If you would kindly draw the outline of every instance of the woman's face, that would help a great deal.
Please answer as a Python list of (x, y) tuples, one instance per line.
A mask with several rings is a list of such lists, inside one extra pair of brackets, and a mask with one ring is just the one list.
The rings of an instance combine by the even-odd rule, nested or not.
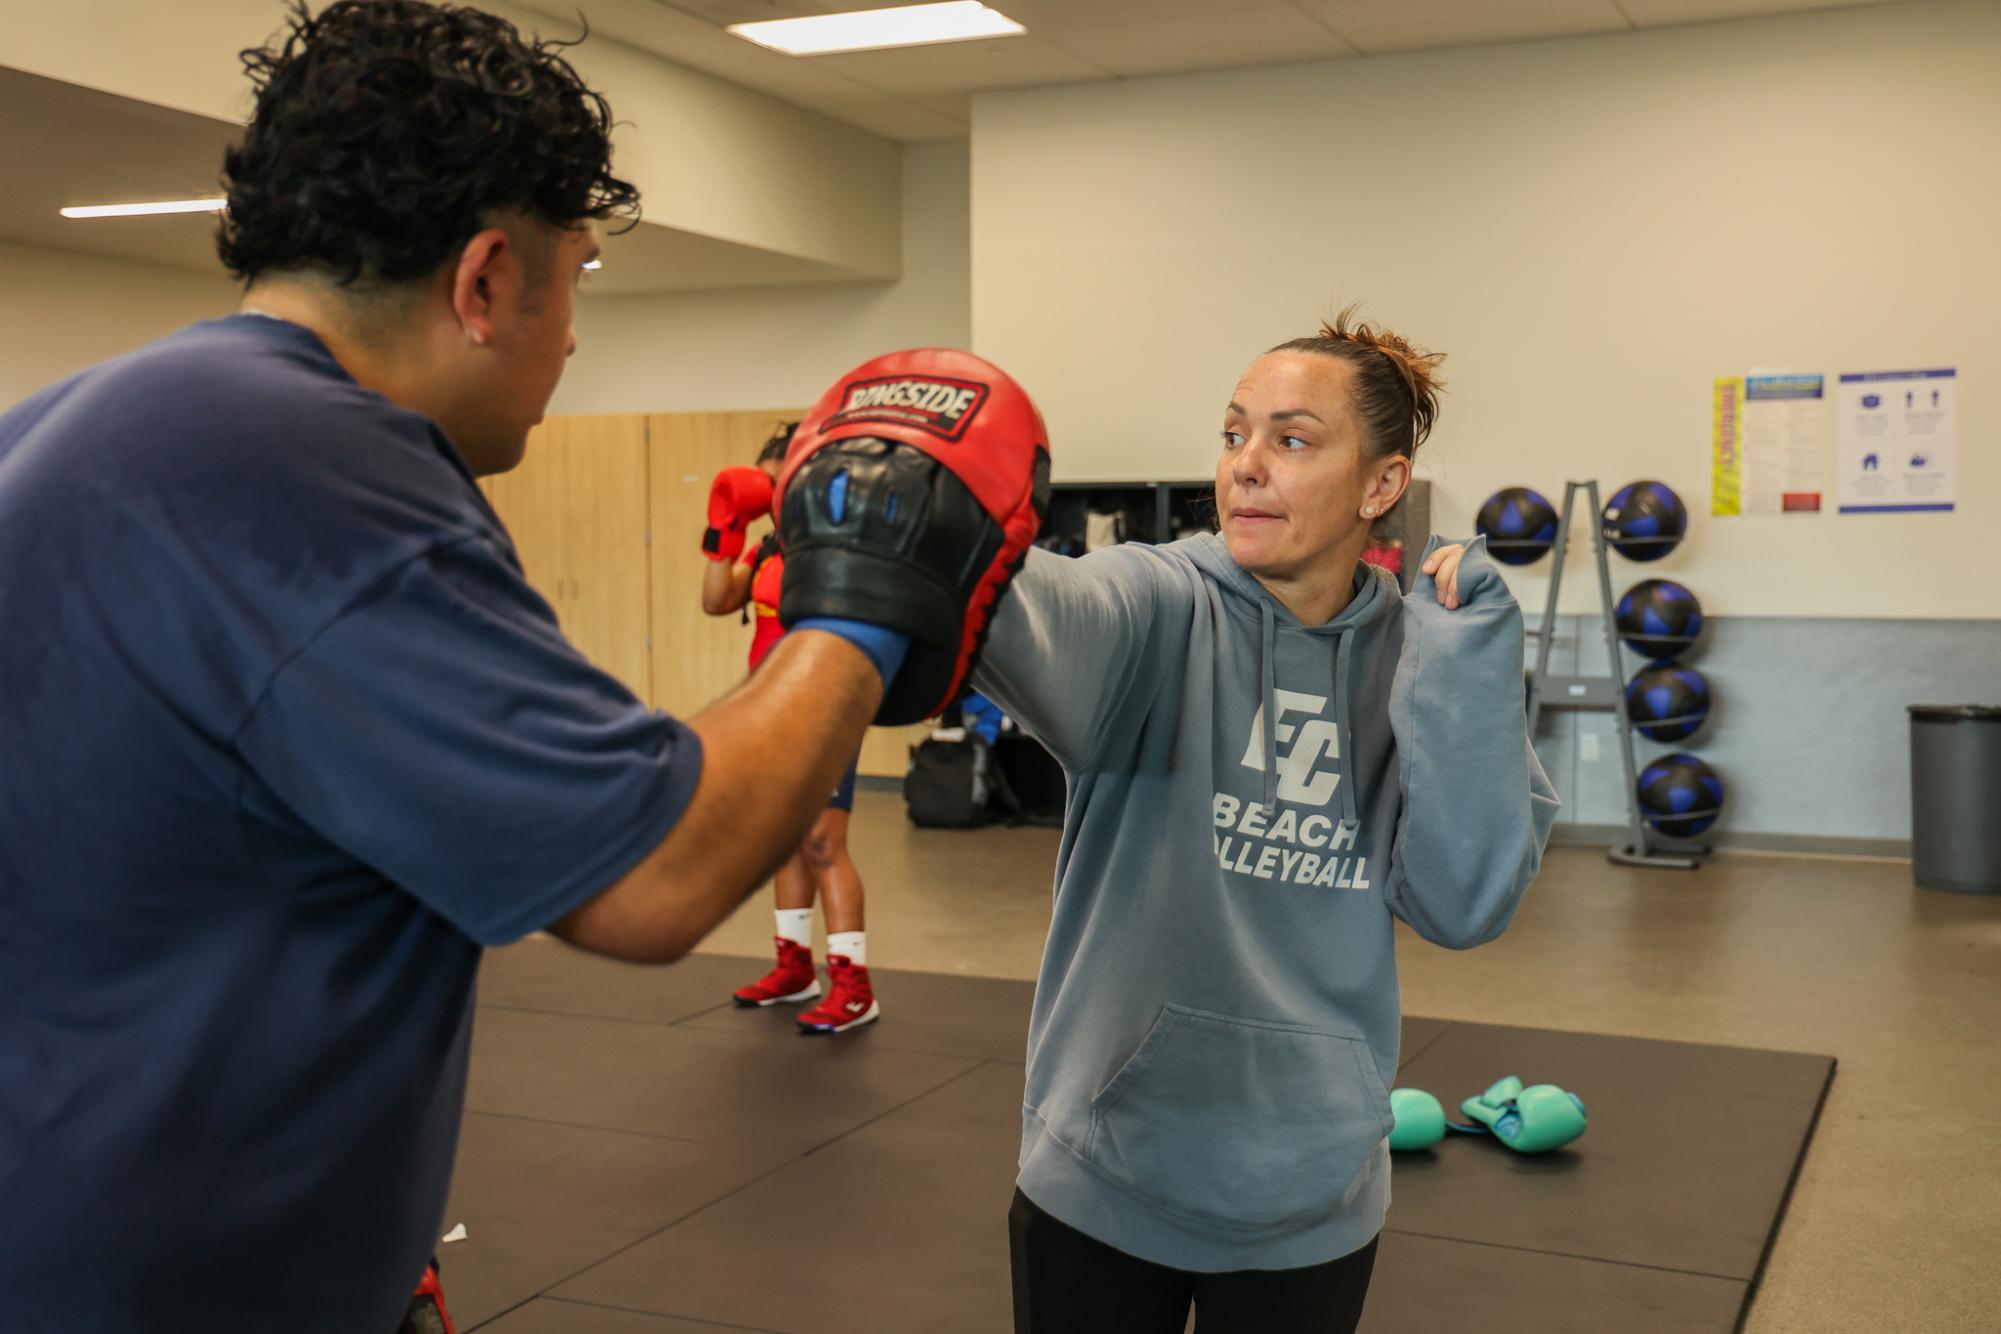
[(1237, 386), (1223, 421), (1223, 446), (1216, 472), (1216, 500), (1221, 533), (1234, 560), (1248, 572), (1269, 579), (1295, 579), (1341, 555), (1359, 556), (1370, 522), (1361, 513), (1369, 505), (1385, 511), (1401, 491), (1408, 464), (1398, 457), (1365, 464), (1361, 424), (1353, 407), (1354, 368), (1346, 361), (1311, 353), (1278, 351), (1254, 361)]

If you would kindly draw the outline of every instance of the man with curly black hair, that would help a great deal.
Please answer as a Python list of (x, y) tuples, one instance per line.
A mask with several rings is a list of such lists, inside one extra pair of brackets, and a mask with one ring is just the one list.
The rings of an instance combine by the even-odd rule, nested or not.
[(246, 284), (242, 313), (193, 326), (40, 392), (0, 422), (0, 1196), (0, 1324), (11, 1330), (388, 1332), (401, 1318), (439, 1230), (463, 1102), (474, 980), (481, 949), (544, 928), (585, 949), (644, 962), (680, 958), (796, 847), (854, 752), (909, 641), (846, 619), (794, 631), (745, 687), (687, 723), (653, 713), (566, 642), (474, 479), (516, 464), (572, 350), (575, 288), (602, 221), (634, 211), (638, 192), (610, 172), (610, 111), (553, 47), (473, 9), (400, 0), (340, 0), (315, 16), (298, 6), (272, 46), (244, 53), (258, 96), (248, 131), (229, 154), (221, 258)]
[(638, 191), (609, 171), (610, 110), (549, 43), (528, 43), (504, 20), (470, 9), (400, 0), (334, 4), (314, 19), (301, 9), (284, 41), (243, 55), (258, 90), (256, 112), (242, 141), (224, 155), (229, 202), (218, 240), (222, 261), (249, 286), (244, 311), (276, 317), (312, 333), (352, 378), (437, 423), (477, 475), (504, 471), (520, 461), (528, 430), (541, 418), (575, 342), (570, 327), (577, 281), (599, 250), (594, 221), (637, 211)]

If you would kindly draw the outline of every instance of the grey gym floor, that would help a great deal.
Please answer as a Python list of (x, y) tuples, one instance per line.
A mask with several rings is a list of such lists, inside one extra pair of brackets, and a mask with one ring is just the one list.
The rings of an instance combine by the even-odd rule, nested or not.
[[(918, 832), (889, 792), (861, 793), (851, 840), (869, 890), (871, 964), (969, 979), (884, 978), (882, 1023), (846, 1042), (795, 1038), (782, 1015), (706, 1009), (767, 953), (769, 899), (755, 898), (687, 963), (668, 970), (611, 969), (547, 940), (529, 940), (489, 959), (451, 1215), (471, 1238), (443, 1249), (446, 1289), (461, 1326), (513, 1334), (660, 1334), (734, 1328), (784, 1331), (1008, 1328), (993, 1276), (1004, 1262), (1009, 1110), (1019, 1097), (1020, 987), (972, 979), (1032, 979), (1039, 959), (1055, 831)], [(1595, 849), (1557, 847), (1508, 936), (1464, 955), (1399, 936), (1405, 1013), (1447, 1022), (1408, 1027), (1403, 1082), (1456, 1098), (1476, 1068), (1549, 1059), (1610, 1062), (1633, 1073), (1580, 1146), (1578, 1164), (1632, 1172), (1605, 1119), (1637, 1120), (1650, 1076), (1669, 1097), (1698, 1043), (1833, 1055), (1839, 1062), (1744, 1327), (1748, 1331), (1991, 1330), (2001, 1303), (2001, 1173), (1993, 1166), (1992, 1113), (2001, 1088), (2001, 900), (1915, 891), (1905, 863), (1721, 854), (1697, 874), (1616, 869)], [(1467, 1246), (1444, 1221), (1456, 1200), (1499, 1213), (1527, 1162), (1471, 1141), (1449, 1141), (1434, 1158), (1401, 1163), (1393, 1221), (1423, 1222), (1383, 1255), (1378, 1291), (1421, 1292), (1428, 1270), (1489, 1264), (1488, 1291), (1380, 1309), (1365, 1328), (1519, 1327), (1481, 1314), (1529, 1310), (1538, 1289), (1576, 1293), (1599, 1311), (1649, 1313), (1624, 1327), (1726, 1328), (1742, 1288), (1709, 1276), (1749, 1271), (1747, 1222), (1779, 1188), (1770, 1163), (1746, 1174), (1744, 1204), (1706, 1220), (1674, 1216), (1674, 1184), (1638, 1176), (1573, 1198), (1577, 1218), (1525, 1220), (1521, 1248)], [(1733, 1125), (1767, 1137), (1801, 1121), (1800, 1097), (1818, 1096), (1824, 1061), (1742, 1060), (1721, 1083), (1742, 1105), (1703, 1111), (1662, 1150), (1699, 1166), (1704, 1136), (1729, 1160)], [(725, 1095), (774, 1086), (774, 1068), (791, 1073), (813, 1101), (797, 1109)], [(984, 1292), (989, 1308), (944, 1323), (919, 1293)], [(1665, 1041), (1654, 1047), (1480, 1029), (1481, 1024)], [(825, 1263), (824, 1229), (869, 1261), (847, 1272)], [(926, 1198), (951, 1189), (998, 1201), (983, 1224), (984, 1206)], [(825, 1311), (806, 1319), (789, 1292), (810, 1285)], [(875, 1165), (891, 1159), (907, 1179), (883, 1183)], [(1547, 1328), (1584, 1328), (1573, 1309)], [(900, 1191), (927, 1208), (896, 1208)]]

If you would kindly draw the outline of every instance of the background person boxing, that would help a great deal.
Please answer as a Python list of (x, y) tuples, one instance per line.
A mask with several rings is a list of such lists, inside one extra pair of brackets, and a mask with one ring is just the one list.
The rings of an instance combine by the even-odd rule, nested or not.
[[(770, 972), (732, 993), (737, 1004), (748, 1007), (808, 1001), (822, 996), (811, 949), (813, 907), (817, 897), (824, 906), (830, 988), (824, 1000), (797, 1016), (803, 1033), (839, 1033), (875, 1021), (881, 1014), (867, 966), (863, 883), (849, 853), (847, 837), (858, 767), (851, 762), (823, 812), (816, 818), (800, 848), (774, 875), (776, 964)], [(754, 465), (723, 468), (712, 482), (708, 521), (700, 549), (712, 561), (704, 572), (701, 594), (703, 612), (716, 617), (744, 611), (754, 624), (748, 667), (753, 673), (785, 632), (778, 616), (784, 561), (776, 530), (747, 550), (748, 527), (771, 514), (772, 491), (798, 423), (789, 423), (765, 442)]]
[[(246, 54), (258, 101), (242, 142), (229, 152), (222, 259), (247, 282), (242, 314), (196, 325), (40, 392), (0, 417), (0, 817), (0, 1322), (11, 1329), (369, 1334), (395, 1328), (437, 1238), (462, 1105), (480, 949), (545, 927), (581, 948), (640, 962), (678, 959), (797, 847), (870, 722), (961, 678), (1010, 564), (1033, 534), (1042, 438), (1029, 410), (972, 413), (950, 467), (914, 448), (882, 446), (910, 497), (894, 517), (831, 499), (854, 473), (822, 438), (793, 454), (787, 541), (817, 551), (791, 633), (741, 689), (687, 722), (653, 713), (567, 643), (473, 479), (516, 464), (572, 350), (573, 287), (596, 246), (593, 221), (633, 209), (637, 195), (609, 170), (609, 110), (552, 49), (479, 12), (400, 0), (299, 9), (275, 47)], [(884, 603), (925, 607), (923, 618), (879, 615)]]

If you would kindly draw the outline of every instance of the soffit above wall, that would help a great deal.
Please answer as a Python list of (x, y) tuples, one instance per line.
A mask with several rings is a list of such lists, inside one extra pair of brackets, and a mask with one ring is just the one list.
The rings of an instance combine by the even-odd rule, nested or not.
[[(219, 275), (212, 214), (81, 220), (62, 219), (57, 210), (70, 205), (202, 197), (218, 194), (223, 150), (242, 133), (239, 125), (0, 67), (0, 123), (32, 130), (0, 136), (0, 177), (9, 187), (0, 193), (0, 240), (56, 250), (130, 260)], [(593, 295), (854, 281), (855, 274), (829, 265), (644, 221), (627, 233), (605, 236), (605, 269), (589, 278), (586, 290)]]

